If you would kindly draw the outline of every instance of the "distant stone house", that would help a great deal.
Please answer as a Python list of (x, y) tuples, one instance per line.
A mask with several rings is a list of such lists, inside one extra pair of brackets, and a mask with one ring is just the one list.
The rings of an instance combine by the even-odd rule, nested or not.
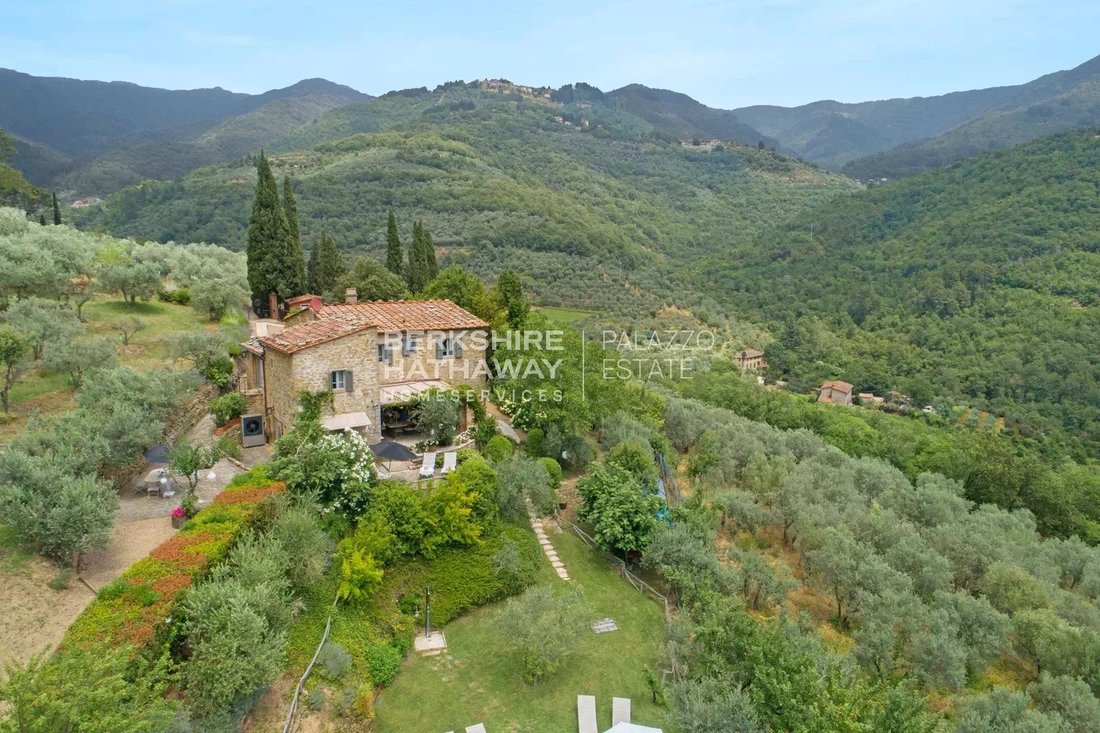
[(753, 348), (747, 348), (736, 353), (733, 358), (734, 364), (739, 367), (742, 372), (753, 370), (762, 370), (767, 368), (767, 364), (764, 352)]
[(304, 391), (333, 393), (333, 406), (321, 420), (329, 430), (355, 429), (361, 431), (371, 443), (381, 439), (384, 426), (408, 427), (408, 408), (417, 396), (432, 389), (467, 388), (481, 392), (486, 380), (485, 349), (488, 337), (488, 323), (446, 300), (357, 302), (352, 291), (345, 303), (325, 305), (316, 295), (293, 298), (282, 329), (267, 327), (265, 336), (257, 334), (243, 344), (240, 385), (249, 413), (264, 413), (269, 435), (277, 438), (292, 427), (299, 408), (299, 395)]
[(823, 383), (820, 388), (817, 402), (822, 403), (845, 405), (852, 405), (852, 399), (853, 385), (843, 381), (835, 380), (831, 380)]

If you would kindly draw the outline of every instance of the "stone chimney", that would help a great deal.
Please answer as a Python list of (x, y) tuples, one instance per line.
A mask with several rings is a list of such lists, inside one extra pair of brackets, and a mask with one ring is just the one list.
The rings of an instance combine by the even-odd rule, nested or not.
[(358, 299), (357, 292), (356, 288), (350, 287), (345, 290), (345, 303), (356, 303)]

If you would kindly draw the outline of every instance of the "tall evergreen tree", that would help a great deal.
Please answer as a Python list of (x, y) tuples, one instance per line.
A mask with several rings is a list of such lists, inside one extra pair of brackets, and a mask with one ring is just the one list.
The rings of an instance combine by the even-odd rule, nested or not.
[(264, 297), (272, 291), (283, 297), (290, 296), (293, 266), (288, 266), (289, 228), (280, 200), (278, 189), (269, 163), (262, 151), (257, 167), (257, 183), (253, 206), (249, 222), (247, 246), (246, 250), (249, 286), (254, 296)]
[(404, 268), (403, 263), (403, 249), (398, 232), (395, 214), (391, 209), (388, 216), (386, 243), (387, 244), (385, 264), (388, 270), (398, 275), (403, 275)]
[(422, 223), (418, 221), (413, 225), (413, 238), (410, 244), (408, 261), (406, 268), (405, 276), (410, 290), (414, 293), (420, 293), (428, 283), (437, 276), (439, 270), (432, 239), (430, 234)]
[(311, 291), (317, 294), (335, 293), (339, 284), (347, 273), (347, 268), (343, 259), (336, 247), (334, 240), (326, 231), (322, 231), (321, 237), (313, 249), (316, 265), (311, 274)]
[(322, 294), (318, 278), (321, 244), (321, 240), (325, 234), (322, 234), (322, 238), (318, 239), (311, 248), (311, 252), (307, 265), (307, 289), (310, 294)]
[(494, 294), (495, 299), (504, 312), (509, 328), (520, 331), (523, 327), (530, 309), (530, 305), (523, 288), (518, 274), (512, 270), (504, 270), (499, 275)]
[(289, 233), (287, 258), (290, 271), (290, 280), (288, 284), (288, 292), (284, 297), (302, 294), (306, 289), (306, 270), (304, 252), (301, 241), (299, 221), (296, 199), (293, 193), (289, 176), (284, 177), (283, 191), (284, 195), (283, 206)]
[(53, 221), (53, 225), (59, 225), (62, 223), (61, 214), (57, 197), (56, 192), (51, 193), (52, 199)]
[(421, 222), (421, 233), (422, 239), (423, 257), (426, 264), (426, 276), (425, 285), (436, 278), (439, 273), (439, 267), (436, 255), (434, 241), (430, 233), (425, 226)]

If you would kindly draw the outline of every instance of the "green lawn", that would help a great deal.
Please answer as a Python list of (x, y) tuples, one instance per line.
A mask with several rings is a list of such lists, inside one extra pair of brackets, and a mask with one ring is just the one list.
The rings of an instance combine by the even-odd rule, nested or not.
[[(499, 630), (498, 615), (502, 604), (489, 605), (444, 627), (449, 651), (433, 658), (410, 655), (393, 685), (381, 693), (376, 704), (376, 730), (386, 733), (459, 731), (481, 721), (491, 733), (520, 732), (562, 733), (576, 729), (576, 695), (595, 694), (600, 731), (609, 728), (612, 696), (632, 698), (634, 722), (658, 726), (664, 722), (663, 710), (653, 705), (643, 675), (643, 666), (661, 669), (665, 635), (663, 611), (658, 603), (640, 594), (617, 574), (606, 561), (568, 533), (550, 536), (571, 577), (584, 588), (595, 619), (612, 617), (620, 630), (603, 634), (587, 633), (565, 666), (534, 687), (522, 681), (520, 656)], [(561, 583), (546, 561), (539, 583)]]
[(537, 307), (536, 310), (540, 313), (544, 314), (551, 322), (566, 325), (572, 324), (585, 318), (593, 314), (593, 311), (556, 307)]

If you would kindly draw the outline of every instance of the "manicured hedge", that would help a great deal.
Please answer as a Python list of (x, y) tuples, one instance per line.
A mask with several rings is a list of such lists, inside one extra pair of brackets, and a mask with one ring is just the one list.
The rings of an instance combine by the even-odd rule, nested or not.
[(184, 525), (180, 532), (154, 549), (150, 554), (130, 567), (117, 579), (100, 590), (96, 598), (68, 629), (62, 643), (63, 647), (89, 647), (105, 643), (111, 646), (128, 643), (137, 649), (150, 643), (160, 625), (169, 619), (185, 591), (226, 554), (240, 534), (257, 519), (257, 511), (270, 497), (285, 491), (285, 483), (270, 481), (262, 467), (237, 477), (207, 506)]

